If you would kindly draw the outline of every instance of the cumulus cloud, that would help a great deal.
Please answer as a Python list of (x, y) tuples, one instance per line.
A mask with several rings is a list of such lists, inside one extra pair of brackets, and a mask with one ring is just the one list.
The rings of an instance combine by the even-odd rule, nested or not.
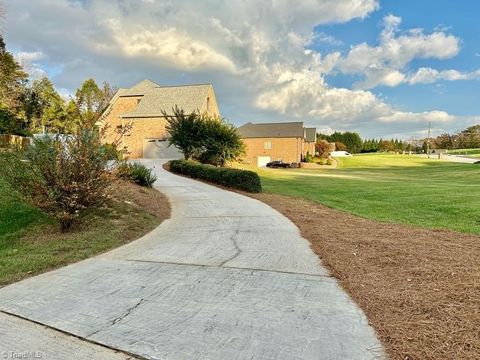
[[(100, 82), (106, 80), (115, 85), (126, 87), (145, 77), (163, 84), (198, 82), (214, 82), (222, 113), (238, 124), (247, 121), (280, 121), (294, 118), (319, 127), (366, 131), (371, 135), (417, 131), (427, 119), (443, 124), (460, 120), (440, 110), (420, 113), (405, 112), (390, 105), (367, 89), (382, 83), (391, 87), (410, 80), (414, 76), (405, 74), (405, 68), (414, 58), (431, 58), (444, 59), (454, 56), (460, 50), (459, 39), (440, 30), (429, 34), (417, 29), (404, 32), (400, 31), (401, 19), (392, 15), (385, 18), (379, 46), (357, 44), (344, 58), (340, 52), (324, 53), (308, 48), (313, 43), (341, 44), (334, 38), (322, 32), (312, 33), (317, 26), (365, 18), (379, 8), (379, 0), (305, 0), (296, 2), (294, 7), (289, 0), (263, 1), (249, 0), (224, 2), (216, 1), (186, 1), (121, 0), (103, 1), (18, 0), (7, 3), (9, 16), (6, 21), (7, 45), (45, 54), (51, 68), (57, 69), (51, 76), (57, 86), (71, 92), (86, 78), (93, 77)], [(336, 71), (364, 75), (365, 79), (356, 89), (338, 88), (330, 86), (324, 76)]]
[(408, 78), (408, 83), (413, 85), (420, 83), (426, 84), (435, 82), (439, 80), (453, 81), (464, 80), (471, 80), (480, 78), (480, 70), (472, 72), (461, 72), (457, 70), (452, 69), (448, 70), (439, 71), (435, 69), (427, 67), (420, 67), (415, 73), (411, 74)]
[(405, 69), (414, 59), (447, 59), (457, 55), (460, 50), (460, 41), (457, 37), (438, 31), (426, 35), (422, 29), (414, 29), (404, 32), (400, 32), (401, 18), (393, 15), (389, 15), (384, 18), (383, 27), (380, 37), (380, 42), (378, 46), (371, 46), (365, 43), (353, 46), (345, 57), (339, 60), (338, 67), (344, 74), (359, 74), (365, 78), (355, 84), (356, 88), (368, 89), (381, 85), (392, 87), (399, 85), (406, 80)]
[[(235, 67), (233, 62), (225, 56), (211, 48), (206, 42), (195, 40), (186, 33), (173, 27), (167, 27), (159, 29), (149, 29), (139, 25), (128, 30), (116, 19), (108, 19), (106, 23), (118, 48), (114, 48), (127, 56), (166, 62), (165, 63), (172, 67), (184, 70), (194, 71), (208, 69), (228, 70), (234, 73)], [(99, 44), (99, 49), (108, 48), (112, 45)]]

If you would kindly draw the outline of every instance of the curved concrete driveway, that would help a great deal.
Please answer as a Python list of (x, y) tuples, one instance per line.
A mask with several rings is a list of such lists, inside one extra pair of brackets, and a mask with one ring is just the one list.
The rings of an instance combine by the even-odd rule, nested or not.
[(161, 167), (161, 161), (145, 161), (146, 165), (154, 167), (158, 176), (157, 187), (168, 196), (172, 204), (172, 217), (152, 232), (139, 240), (100, 256), (8, 286), (0, 290), (0, 310), (39, 322), (86, 339), (150, 359), (349, 359), (354, 360), (383, 358), (383, 350), (362, 312), (329, 276), (297, 229), (290, 221), (267, 205), (247, 197), (166, 172)]

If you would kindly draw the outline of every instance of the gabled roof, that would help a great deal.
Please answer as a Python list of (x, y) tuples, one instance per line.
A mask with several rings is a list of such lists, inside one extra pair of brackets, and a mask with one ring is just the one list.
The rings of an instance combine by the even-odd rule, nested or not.
[(208, 92), (212, 85), (210, 84), (201, 84), (199, 85), (173, 86), (159, 87), (161, 86), (152, 87), (147, 90), (134, 111), (123, 115), (123, 117), (143, 117), (162, 116), (162, 111), (166, 111), (168, 114), (172, 114), (172, 110), (176, 105), (187, 113), (190, 113), (201, 110), (207, 99)]
[(303, 124), (302, 122), (293, 122), (271, 123), (262, 123), (254, 124), (249, 122), (238, 128), (237, 130), (242, 138), (290, 138), (288, 137), (297, 138), (302, 138), (305, 136)]
[(132, 87), (128, 89), (121, 89), (125, 91), (119, 96), (127, 96), (144, 95), (150, 90), (155, 87), (159, 87), (159, 85), (150, 80), (146, 79), (143, 80)]

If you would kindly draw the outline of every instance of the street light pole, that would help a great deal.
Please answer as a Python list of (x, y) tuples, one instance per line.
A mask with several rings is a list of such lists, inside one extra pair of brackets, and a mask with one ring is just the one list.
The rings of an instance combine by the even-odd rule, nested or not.
[(430, 158), (430, 143), (431, 127), (431, 121), (429, 121), (428, 133), (427, 142), (427, 157)]

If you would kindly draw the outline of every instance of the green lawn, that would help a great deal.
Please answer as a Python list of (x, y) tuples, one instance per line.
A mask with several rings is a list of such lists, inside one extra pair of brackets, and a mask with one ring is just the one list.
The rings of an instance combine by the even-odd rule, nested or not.
[[(87, 258), (137, 238), (156, 227), (162, 220), (140, 207), (126, 204), (125, 200), (133, 201), (120, 183), (119, 187), (125, 199), (112, 200), (109, 208), (90, 213), (81, 224), (68, 233), (61, 233), (56, 221), (39, 210), (21, 201), (18, 195), (0, 178), (0, 286), (22, 279), (31, 275)], [(144, 198), (151, 198), (157, 201), (157, 207), (160, 203), (156, 197), (155, 190), (132, 187), (133, 191), (137, 193)]]
[(265, 169), (257, 170), (261, 177), (264, 191), (270, 193), (276, 193), (302, 197), (317, 201), (330, 207), (348, 211), (356, 215), (388, 222), (402, 223), (431, 228), (447, 228), (459, 231), (480, 234), (480, 165), (451, 163), (425, 159), (419, 157), (405, 155), (369, 154), (340, 159), (338, 169), (307, 170), (303, 169)]
[(466, 155), (470, 157), (480, 157), (480, 149), (476, 148), (478, 149), (459, 149), (449, 150), (448, 152), (449, 154)]

